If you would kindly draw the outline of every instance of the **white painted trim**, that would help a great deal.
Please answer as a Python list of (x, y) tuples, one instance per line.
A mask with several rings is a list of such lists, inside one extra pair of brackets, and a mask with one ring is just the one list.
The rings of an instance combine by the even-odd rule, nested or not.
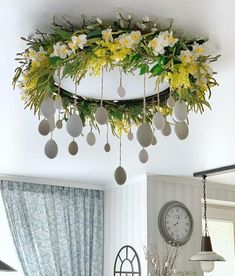
[[(147, 179), (149, 180), (165, 182), (176, 184), (188, 185), (195, 186), (199, 186), (200, 188), (201, 182), (201, 178), (188, 177), (182, 176), (177, 176), (163, 175), (147, 174)], [(207, 188), (210, 189), (216, 189), (226, 191), (231, 191), (235, 192), (235, 185), (231, 185), (213, 182), (207, 180)]]
[(41, 184), (57, 186), (72, 187), (77, 188), (88, 189), (99, 190), (103, 190), (105, 189), (105, 185), (95, 184), (81, 183), (73, 181), (64, 180), (60, 180), (49, 178), (33, 177), (17, 175), (14, 175), (0, 174), (0, 180), (14, 181), (21, 182), (33, 183), (37, 184)]
[(126, 186), (128, 185), (132, 185), (136, 183), (142, 182), (146, 183), (147, 186), (147, 174), (141, 174), (139, 175), (133, 176), (127, 179), (127, 182), (123, 185), (119, 185), (114, 182), (114, 181), (108, 184), (104, 185), (104, 190), (112, 190), (121, 189), (121, 188)]

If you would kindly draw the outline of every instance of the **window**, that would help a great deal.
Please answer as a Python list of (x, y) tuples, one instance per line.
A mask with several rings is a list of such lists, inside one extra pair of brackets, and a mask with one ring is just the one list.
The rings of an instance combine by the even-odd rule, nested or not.
[(12, 237), (10, 229), (8, 223), (6, 215), (4, 206), (1, 195), (1, 191), (0, 194), (0, 260), (1, 260), (11, 266), (18, 271), (13, 273), (5, 272), (0, 272), (0, 276), (8, 276), (12, 274), (12, 275), (17, 276), (24, 276), (17, 254)]
[(215, 262), (215, 267), (213, 271), (209, 273), (205, 273), (205, 276), (219, 276), (223, 275), (230, 276), (235, 276), (235, 249), (234, 245), (235, 245), (234, 241), (235, 239), (234, 235), (235, 231), (235, 208), (231, 206), (213, 205), (210, 204), (208, 207), (208, 223), (213, 249), (214, 251), (225, 258), (226, 262)]

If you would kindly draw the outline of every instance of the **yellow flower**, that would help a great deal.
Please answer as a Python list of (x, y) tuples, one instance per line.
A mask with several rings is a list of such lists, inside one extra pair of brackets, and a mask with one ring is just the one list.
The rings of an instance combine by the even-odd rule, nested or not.
[(107, 29), (102, 31), (102, 37), (105, 42), (113, 41), (112, 33), (112, 29), (110, 28)]
[(193, 55), (191, 51), (189, 50), (185, 50), (181, 51), (181, 53), (179, 57), (183, 64), (191, 63), (193, 60)]
[(193, 51), (192, 51), (195, 56), (197, 57), (201, 55), (203, 55), (204, 51), (205, 51), (203, 45), (199, 45), (198, 43), (194, 43), (193, 47)]
[(189, 77), (189, 73), (187, 67), (186, 67), (181, 64), (177, 65), (175, 65), (172, 72), (168, 74), (168, 78), (170, 82), (170, 87), (172, 91), (176, 89), (176, 90), (180, 90), (183, 88), (190, 88), (191, 86), (190, 80)]
[(106, 50), (102, 48), (100, 48), (95, 51), (95, 55), (98, 57), (105, 57), (106, 53)]

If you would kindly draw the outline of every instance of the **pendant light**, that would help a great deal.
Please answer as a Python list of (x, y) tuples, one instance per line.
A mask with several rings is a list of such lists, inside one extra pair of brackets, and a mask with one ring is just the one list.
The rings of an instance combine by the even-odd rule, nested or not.
[(0, 259), (0, 271), (9, 272), (15, 272), (17, 271), (2, 261)]
[(203, 179), (202, 181), (203, 185), (203, 196), (204, 216), (204, 233), (202, 237), (201, 244), (201, 251), (194, 255), (188, 260), (193, 261), (200, 261), (200, 265), (203, 272), (211, 272), (214, 268), (214, 262), (217, 261), (225, 261), (225, 259), (224, 258), (213, 251), (211, 241), (209, 234), (207, 219), (207, 209), (206, 188), (206, 175), (202, 175)]

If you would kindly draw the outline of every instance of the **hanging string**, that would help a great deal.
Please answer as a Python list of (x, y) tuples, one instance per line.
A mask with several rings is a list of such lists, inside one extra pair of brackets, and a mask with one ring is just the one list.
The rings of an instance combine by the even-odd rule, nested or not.
[(120, 68), (119, 67), (120, 77), (120, 87), (122, 87), (123, 79), (122, 73), (122, 69)]
[(58, 95), (60, 96), (61, 82), (61, 78), (60, 69), (59, 67), (57, 75), (58, 77)]
[(204, 209), (204, 220), (205, 226), (204, 233), (205, 231), (205, 236), (208, 236), (209, 234), (208, 228), (207, 215), (207, 206), (206, 191), (206, 175), (203, 175), (203, 181), (202, 179), (203, 187), (203, 193)]
[(107, 125), (106, 138), (108, 144), (109, 129), (108, 124), (108, 123), (105, 125)]
[(159, 86), (159, 82), (157, 82), (157, 98), (158, 106), (158, 110), (159, 112), (160, 103), (160, 99)]
[(143, 114), (144, 112), (143, 117), (143, 122), (147, 121), (146, 120), (146, 76), (144, 73), (144, 91), (143, 106)]
[(74, 99), (74, 103), (73, 112), (75, 115), (77, 104), (77, 92), (78, 88), (77, 79), (75, 81), (75, 88)]
[(120, 135), (119, 142), (119, 166), (121, 166), (122, 158), (122, 154), (121, 156), (122, 150), (122, 138), (121, 140), (122, 136), (122, 132)]
[(104, 82), (103, 78), (104, 72), (103, 73), (103, 68), (102, 66), (101, 77), (101, 108), (103, 105), (103, 100), (104, 86)]

